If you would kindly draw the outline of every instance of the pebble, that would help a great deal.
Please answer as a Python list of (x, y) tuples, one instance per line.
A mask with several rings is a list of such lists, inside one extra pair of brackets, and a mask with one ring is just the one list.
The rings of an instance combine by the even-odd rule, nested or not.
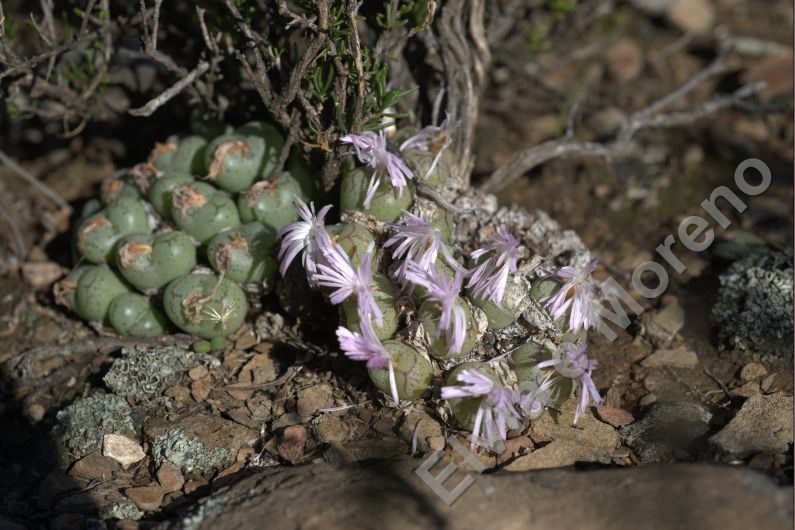
[(146, 511), (155, 511), (159, 509), (163, 501), (164, 493), (162, 486), (152, 484), (151, 485), (129, 488), (124, 491), (125, 495), (140, 509)]
[(299, 461), (304, 455), (304, 448), (307, 441), (308, 435), (306, 428), (301, 425), (293, 425), (285, 428), (282, 437), (282, 439), (278, 447), (278, 452), (281, 457), (293, 463)]
[(334, 404), (333, 399), (333, 389), (329, 384), (321, 383), (301, 390), (296, 403), (296, 411), (298, 415), (304, 418), (312, 416), (321, 409), (330, 407)]
[(740, 374), (740, 379), (745, 382), (749, 382), (755, 380), (760, 379), (768, 374), (767, 370), (761, 363), (755, 362), (750, 362), (742, 367)]
[(666, 348), (684, 325), (685, 313), (679, 304), (671, 304), (658, 311), (651, 313), (644, 313), (642, 317), (644, 334), (656, 346), (660, 348)]
[(780, 393), (768, 395), (757, 394), (749, 398), (731, 421), (720, 431), (710, 438), (710, 442), (726, 452), (742, 456), (761, 452), (771, 454), (785, 452), (793, 441), (793, 398)]
[(614, 427), (619, 427), (633, 422), (634, 418), (632, 414), (624, 409), (604, 406), (596, 407), (596, 416), (602, 421)]
[(105, 434), (103, 440), (102, 454), (118, 462), (125, 468), (142, 460), (146, 455), (141, 445), (136, 441), (125, 436), (114, 434)]
[(200, 478), (196, 479), (187, 481), (183, 487), (183, 492), (187, 495), (192, 494), (205, 487), (209, 486), (209, 483), (206, 479)]
[(104, 456), (97, 451), (84, 457), (73, 464), (68, 473), (69, 476), (85, 480), (93, 480), (97, 479), (104, 480), (111, 478), (114, 472), (119, 470), (119, 465), (114, 461)]
[(428, 452), (430, 448), (428, 441), (431, 437), (442, 436), (444, 434), (441, 426), (437, 421), (427, 414), (421, 411), (413, 411), (408, 413), (399, 428), (399, 437), (411, 445), (416, 437), (417, 443), (416, 447), (419, 452), (424, 453)]
[(708, 32), (714, 26), (715, 20), (715, 12), (710, 0), (678, 0), (668, 8), (666, 15), (669, 21), (685, 32), (698, 34)]
[(191, 397), (198, 403), (203, 402), (209, 395), (213, 387), (213, 384), (210, 377), (205, 376), (193, 381), (190, 386)]
[(64, 274), (64, 269), (56, 263), (47, 261), (48, 262), (27, 262), (22, 264), (22, 273), (24, 280), (36, 290), (43, 290), (48, 288)]
[(188, 371), (188, 374), (191, 379), (195, 381), (204, 377), (209, 373), (208, 369), (203, 365), (199, 365), (192, 368)]
[(157, 471), (157, 479), (164, 492), (169, 493), (181, 490), (185, 482), (183, 475), (178, 470), (168, 463), (163, 463)]
[(624, 82), (628, 82), (637, 78), (640, 74), (643, 68), (644, 64), (643, 52), (637, 42), (632, 39), (626, 38), (621, 38), (611, 45), (605, 51), (605, 57), (609, 71), (618, 80)]
[(648, 406), (657, 401), (658, 399), (657, 395), (653, 393), (649, 393), (641, 397), (638, 402), (638, 406), (644, 407)]
[(709, 423), (712, 416), (698, 404), (685, 401), (657, 401), (651, 405), (646, 414), (639, 420), (621, 429), (622, 440), (633, 450), (643, 463), (676, 461), (690, 458), (702, 449), (700, 441), (709, 430)]
[(339, 418), (333, 415), (323, 415), (314, 422), (312, 426), (314, 436), (318, 440), (325, 443), (340, 443), (346, 441), (349, 437), (349, 431), (343, 421)]
[(647, 367), (665, 367), (693, 369), (697, 368), (699, 364), (699, 360), (697, 354), (693, 351), (683, 347), (671, 349), (661, 349), (656, 351), (641, 362), (642, 366)]

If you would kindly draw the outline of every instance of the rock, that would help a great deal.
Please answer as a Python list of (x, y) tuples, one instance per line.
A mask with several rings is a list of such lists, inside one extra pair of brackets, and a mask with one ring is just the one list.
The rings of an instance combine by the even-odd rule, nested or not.
[(196, 354), (188, 350), (172, 346), (157, 346), (159, 347), (122, 348), (122, 356), (114, 361), (111, 367), (103, 378), (104, 382), (109, 389), (120, 396), (131, 396), (138, 401), (146, 401), (156, 397), (168, 387), (180, 382), (183, 375), (196, 361)]
[(697, 354), (695, 352), (684, 347), (680, 347), (672, 349), (661, 349), (656, 351), (651, 355), (642, 361), (641, 365), (645, 367), (665, 367), (694, 369), (698, 367), (699, 361)]
[(191, 368), (188, 372), (189, 377), (194, 381), (202, 378), (209, 374), (209, 370), (203, 365), (199, 365)]
[(767, 369), (761, 364), (757, 362), (750, 362), (743, 366), (740, 372), (740, 379), (744, 382), (748, 382), (760, 379), (768, 374)]
[(634, 418), (632, 414), (624, 409), (604, 406), (600, 406), (596, 408), (596, 416), (602, 421), (614, 427), (619, 427), (633, 422)]
[(536, 445), (544, 445), (530, 453), (519, 457), (504, 468), (510, 471), (521, 471), (574, 465), (577, 461), (599, 461), (605, 454), (613, 451), (619, 442), (619, 436), (614, 428), (596, 419), (590, 410), (581, 415), (576, 426), (572, 426), (576, 404), (573, 400), (568, 400), (557, 415), (549, 411), (531, 425), (529, 436)]
[(164, 463), (157, 469), (157, 480), (165, 493), (169, 493), (181, 490), (185, 482), (184, 478), (180, 472), (168, 463)]
[(689, 33), (705, 33), (712, 29), (715, 21), (715, 13), (710, 0), (678, 0), (668, 8), (666, 15), (669, 20), (680, 29)]
[(296, 411), (300, 417), (310, 417), (322, 408), (327, 408), (333, 406), (333, 389), (329, 384), (321, 383), (301, 390), (296, 403)]
[(209, 482), (206, 480), (201, 478), (199, 479), (191, 480), (186, 482), (183, 488), (183, 492), (187, 495), (190, 495), (199, 491), (209, 486)]
[(136, 441), (125, 436), (114, 434), (105, 434), (103, 441), (103, 447), (102, 451), (103, 455), (112, 459), (118, 462), (125, 468), (142, 460), (146, 455), (141, 445)]
[(618, 80), (622, 82), (628, 82), (638, 77), (643, 69), (644, 63), (643, 52), (637, 42), (632, 39), (626, 38), (621, 38), (607, 48), (604, 53), (608, 68), (611, 74)]
[(155, 511), (159, 509), (162, 503), (164, 494), (163, 488), (155, 484), (150, 485), (128, 488), (123, 492), (139, 509), (146, 511)]
[(766, 87), (761, 91), (760, 95), (763, 99), (767, 100), (774, 96), (785, 94), (792, 91), (793, 87), (793, 50), (790, 48), (781, 52), (765, 57), (753, 62), (746, 72), (741, 77), (741, 83), (748, 84), (763, 81), (767, 83)]
[[(607, 137), (616, 133), (622, 124), (626, 114), (618, 108), (612, 106), (595, 113), (593, 120), (593, 125), (597, 134), (601, 137)], [(604, 199), (610, 194), (610, 187), (603, 183), (598, 183), (594, 189), (594, 196), (599, 199)]]
[[(724, 467), (709, 465), (669, 465), (576, 471), (559, 469), (521, 473), (469, 474), (474, 483), (450, 506), (415, 472), (422, 461), (405, 456), (398, 459), (364, 462), (356, 466), (337, 467), (324, 463), (307, 466), (284, 467), (245, 478), (227, 488), (215, 492), (183, 518), (193, 530), (232, 528), (239, 530), (259, 530), (266, 520), (268, 527), (314, 530), (325, 528), (349, 528), (354, 520), (357, 527), (390, 530), (413, 528), (513, 529), (540, 530), (559, 528), (627, 530), (689, 528), (704, 530), (778, 530), (792, 527), (792, 486), (780, 487), (758, 472), (742, 467)], [(443, 486), (450, 490), (467, 476), (462, 470), (455, 471)], [(428, 472), (436, 477), (448, 463), (444, 458)]]
[(271, 353), (267, 352), (255, 354), (243, 367), (239, 375), (239, 382), (242, 384), (258, 385), (273, 381), (278, 377), (278, 370)]
[(64, 274), (64, 269), (57, 263), (48, 261), (44, 262), (27, 262), (22, 264), (22, 275), (24, 280), (32, 287), (36, 290), (43, 290), (48, 288)]
[(197, 379), (192, 382), (190, 386), (191, 397), (198, 403), (203, 402), (209, 395), (213, 387), (212, 381), (210, 377), (206, 376)]
[(624, 442), (633, 449), (643, 463), (666, 462), (688, 459), (706, 449), (706, 435), (709, 430), (710, 413), (697, 404), (683, 401), (659, 401), (652, 404), (645, 416), (639, 420), (621, 429), (621, 436)]
[(318, 441), (326, 443), (340, 443), (344, 442), (350, 437), (349, 430), (344, 422), (336, 416), (330, 415), (324, 415), (317, 419), (312, 426), (313, 434)]
[(653, 344), (659, 348), (666, 348), (684, 325), (684, 310), (677, 304), (671, 304), (656, 312), (648, 312), (643, 314), (641, 318), (644, 334)]
[(73, 464), (68, 473), (69, 476), (85, 480), (96, 480), (94, 479), (105, 480), (111, 478), (114, 472), (120, 470), (119, 464), (110, 459), (105, 457), (97, 451), (89, 454)]
[[(497, 457), (497, 464), (502, 465), (523, 453), (529, 453), (534, 447), (532, 440), (526, 436), (520, 436), (508, 439), (504, 442), (505, 447), (504, 451), (499, 455)], [(433, 446), (432, 449), (436, 449)]]
[(745, 402), (740, 410), (727, 426), (710, 438), (710, 442), (727, 452), (743, 456), (761, 452), (766, 453), (778, 453), (787, 451), (793, 440), (793, 398), (782, 393), (767, 395), (759, 394), (751, 397)]
[(421, 411), (412, 411), (407, 414), (399, 427), (398, 436), (408, 444), (413, 444), (416, 435), (417, 444), (416, 449), (421, 453), (427, 453), (430, 449), (428, 440), (433, 437), (445, 435), (441, 425), (434, 419), (427, 414)]
[(308, 437), (306, 429), (300, 425), (294, 425), (285, 428), (278, 449), (279, 456), (288, 461), (294, 463), (300, 461), (304, 455), (304, 447)]
[(736, 261), (721, 275), (717, 301), (712, 309), (712, 316), (719, 326), (719, 337), (724, 344), (747, 351), (757, 358), (791, 360), (793, 355), (793, 257), (792, 248), (785, 251), (768, 251), (756, 252)]
[(645, 407), (650, 405), (658, 400), (657, 395), (653, 393), (649, 393), (641, 397), (638, 401), (638, 406)]
[(155, 466), (160, 467), (165, 461), (185, 473), (195, 472), (201, 475), (226, 468), (233, 462), (238, 451), (256, 437), (256, 433), (237, 423), (227, 420), (215, 415), (198, 413), (187, 415), (171, 421), (164, 418), (153, 418), (144, 425), (144, 431), (150, 443), (150, 450)]
[(59, 464), (65, 468), (71, 461), (76, 460), (101, 449), (104, 435), (113, 433), (131, 436), (135, 436), (136, 428), (132, 415), (132, 409), (123, 397), (111, 394), (95, 394), (88, 397), (79, 399), (57, 413), (57, 425), (52, 429), (57, 445)]

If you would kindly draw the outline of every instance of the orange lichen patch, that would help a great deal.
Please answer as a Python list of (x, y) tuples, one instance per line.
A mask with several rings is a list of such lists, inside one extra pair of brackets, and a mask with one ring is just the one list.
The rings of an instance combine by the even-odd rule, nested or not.
[(78, 281), (74, 280), (64, 279), (55, 283), (53, 287), (53, 293), (56, 303), (63, 306), (70, 307), (66, 300), (66, 295), (67, 295), (76, 291), (78, 285)]
[(110, 178), (104, 180), (101, 186), (102, 194), (107, 198), (107, 202), (111, 202), (115, 200), (123, 188), (125, 184), (121, 179), (114, 178)]
[(249, 190), (246, 195), (247, 200), (251, 206), (252, 205), (257, 202), (262, 194), (266, 192), (271, 192), (275, 190), (278, 185), (280, 179), (277, 177), (272, 180), (263, 180), (255, 183)]
[(248, 243), (246, 239), (239, 233), (234, 233), (231, 243), (232, 248), (239, 249), (248, 250)]
[(169, 142), (166, 143), (156, 142), (154, 147), (149, 156), (148, 161), (151, 165), (153, 163), (155, 158), (160, 155), (170, 152), (175, 152), (177, 149), (177, 144)]
[(230, 140), (219, 145), (215, 151), (213, 160), (210, 164), (206, 178), (208, 180), (215, 180), (224, 167), (226, 159), (229, 155), (239, 153), (246, 157), (250, 156), (251, 150), (247, 144), (241, 140)]
[(189, 185), (182, 185), (175, 188), (172, 192), (172, 207), (184, 215), (187, 210), (202, 207), (207, 201), (207, 197), (197, 190), (196, 188)]
[(134, 241), (128, 241), (119, 248), (119, 254), (120, 264), (123, 268), (140, 270), (144, 267), (141, 261), (142, 258), (148, 258), (152, 252), (152, 246), (148, 244)]
[(87, 221), (85, 225), (80, 230), (78, 236), (78, 247), (81, 251), (85, 248), (86, 238), (93, 232), (104, 227), (112, 227), (112, 223), (107, 218), (102, 215), (94, 217)]

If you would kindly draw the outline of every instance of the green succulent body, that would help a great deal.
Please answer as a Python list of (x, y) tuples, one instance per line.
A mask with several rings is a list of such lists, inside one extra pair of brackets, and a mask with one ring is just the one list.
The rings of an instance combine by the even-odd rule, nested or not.
[(260, 137), (235, 133), (218, 137), (207, 145), (205, 162), (207, 169), (207, 180), (220, 188), (230, 192), (238, 192), (249, 188), (260, 174), (265, 148), (265, 141)]
[(205, 244), (216, 234), (223, 230), (238, 226), (240, 222), (240, 217), (233, 201), (228, 195), (205, 183), (196, 182), (177, 186), (172, 191), (172, 216), (178, 227), (189, 234), (199, 242)]
[(463, 309), (466, 315), (466, 332), (464, 341), (460, 351), (456, 352), (448, 353), (448, 346), (445, 333), (436, 334), (438, 330), (437, 325), (440, 315), (440, 308), (436, 302), (425, 302), (420, 306), (419, 313), (419, 317), (428, 336), (430, 341), (429, 350), (430, 355), (438, 359), (445, 360), (451, 359), (463, 356), (469, 353), (475, 346), (477, 342), (477, 325), (471, 311), (466, 303), (459, 299), (457, 305)]
[[(459, 425), (464, 428), (471, 431), (473, 430), (476, 417), (479, 408), (484, 398), (480, 397), (467, 397), (461, 398), (448, 399), (448, 403), (452, 413)], [(478, 362), (465, 362), (455, 367), (448, 375), (445, 382), (445, 386), (461, 386), (462, 384), (457, 378), (460, 373), (465, 370), (475, 370), (492, 380), (496, 386), (502, 386), (502, 382), (496, 373), (491, 367), (484, 363)]]
[(260, 282), (265, 278), (273, 276), (278, 269), (278, 264), (275, 258), (274, 248), (276, 244), (276, 235), (273, 230), (258, 222), (250, 222), (235, 228), (225, 230), (213, 237), (207, 247), (207, 257), (211, 265), (218, 273), (222, 273), (229, 279), (242, 283)]
[(370, 181), (371, 170), (357, 168), (344, 175), (342, 179), (340, 191), (340, 204), (343, 211), (359, 211), (369, 213), (377, 219), (387, 222), (396, 222), (400, 217), (403, 210), (408, 210), (413, 202), (413, 184), (409, 181), (406, 187), (401, 190), (392, 186), (388, 176), (384, 176), (381, 180), (370, 203), (369, 209), (364, 207), (364, 202), (367, 195), (368, 185)]
[[(520, 392), (525, 393), (532, 392), (542, 384), (550, 374), (550, 369), (537, 368), (538, 363), (555, 358), (555, 353), (542, 345), (532, 342), (520, 344), (511, 354), (511, 361), (517, 380)], [(574, 384), (572, 379), (563, 377), (554, 378), (554, 384), (547, 390), (538, 395), (546, 404), (560, 406), (571, 397), (574, 390)]]
[(156, 337), (165, 334), (168, 330), (168, 320), (162, 311), (146, 296), (135, 293), (124, 293), (115, 297), (110, 304), (108, 310), (108, 320), (112, 327), (121, 335), (137, 337)]
[(138, 199), (126, 196), (122, 196), (99, 212), (89, 217), (82, 222), (77, 231), (77, 249), (81, 256), (90, 262), (98, 264), (104, 263), (113, 257), (113, 252), (116, 242), (124, 235), (149, 231), (149, 223), (146, 211)]
[(187, 273), (196, 265), (196, 249), (190, 237), (182, 231), (172, 231), (156, 235), (146, 234), (134, 234), (126, 236), (119, 240), (116, 251), (116, 264), (120, 273), (130, 284), (140, 289), (158, 289), (177, 277)]
[(169, 172), (157, 179), (150, 187), (148, 191), (148, 198), (156, 212), (168, 220), (172, 219), (172, 192), (178, 186), (195, 182), (192, 176), (186, 173), (173, 173)]
[(193, 175), (204, 175), (206, 171), (205, 158), (205, 150), (207, 146), (207, 140), (199, 135), (192, 135), (181, 139), (168, 167), (168, 171), (172, 173), (181, 173)]
[[(393, 285), (385, 275), (376, 273), (373, 279), (373, 291), (376, 304), (383, 313), (383, 325), (379, 326), (373, 319), (373, 329), (379, 340), (384, 340), (391, 339), (398, 328), (398, 313)], [(342, 304), (346, 319), (346, 327), (354, 332), (361, 333), (360, 317), (358, 310), (358, 302), (354, 298), (350, 298)]]
[(257, 221), (276, 231), (297, 219), (298, 214), (293, 204), (293, 195), (300, 196), (301, 191), (297, 182), (290, 174), (285, 172), (271, 181), (260, 181), (255, 184), (246, 192), (239, 195), (238, 200), (238, 208), (240, 212), (240, 217), (245, 223)]
[[(417, 400), (429, 389), (433, 374), (432, 364), (414, 348), (402, 342), (393, 340), (387, 340), (382, 344), (391, 357), (394, 370), (398, 395), (401, 400)], [(376, 387), (387, 394), (391, 395), (391, 391), (388, 368), (369, 369), (370, 377)]]
[(209, 274), (190, 274), (179, 277), (168, 284), (163, 295), (163, 303), (166, 314), (173, 324), (184, 331), (206, 339), (212, 339), (216, 337), (224, 337), (235, 331), (244, 321), (248, 308), (245, 293), (234, 281)]
[(78, 281), (74, 297), (74, 310), (82, 318), (89, 321), (100, 322), (106, 320), (109, 306), (115, 297), (131, 291), (118, 274), (105, 265), (98, 265), (84, 271)]
[[(360, 224), (354, 223), (338, 223), (338, 224), (326, 226), (326, 230), (334, 243), (338, 244), (348, 255), (355, 266), (360, 266), (370, 244), (375, 241), (372, 233), (367, 228)], [(372, 264), (373, 270), (378, 270), (380, 261), (378, 255), (374, 248), (372, 260)]]

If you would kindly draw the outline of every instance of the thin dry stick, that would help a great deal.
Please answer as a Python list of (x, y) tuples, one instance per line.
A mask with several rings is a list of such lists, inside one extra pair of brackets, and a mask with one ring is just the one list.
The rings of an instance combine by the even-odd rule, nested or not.
[(159, 95), (148, 102), (142, 107), (128, 110), (130, 115), (146, 117), (151, 115), (159, 108), (181, 92), (197, 79), (201, 75), (208, 71), (210, 67), (209, 63), (205, 61), (199, 64), (197, 67)]
[(571, 139), (571, 130), (567, 130), (565, 138), (550, 141), (516, 153), (510, 161), (492, 173), (482, 186), (482, 191), (494, 193), (502, 189), (532, 169), (552, 159), (568, 156), (608, 157), (616, 155), (627, 145), (638, 131), (648, 128), (672, 127), (690, 123), (724, 108), (737, 105), (764, 87), (764, 82), (743, 86), (731, 94), (715, 98), (690, 109), (661, 114), (661, 111), (694, 90), (697, 86), (723, 70), (722, 57), (718, 57), (711, 65), (697, 73), (688, 81), (671, 93), (625, 119), (614, 141), (610, 143), (579, 142)]
[(10, 157), (0, 150), (0, 162), (8, 166), (13, 171), (63, 210), (71, 212), (71, 207), (62, 197), (24, 169)]

